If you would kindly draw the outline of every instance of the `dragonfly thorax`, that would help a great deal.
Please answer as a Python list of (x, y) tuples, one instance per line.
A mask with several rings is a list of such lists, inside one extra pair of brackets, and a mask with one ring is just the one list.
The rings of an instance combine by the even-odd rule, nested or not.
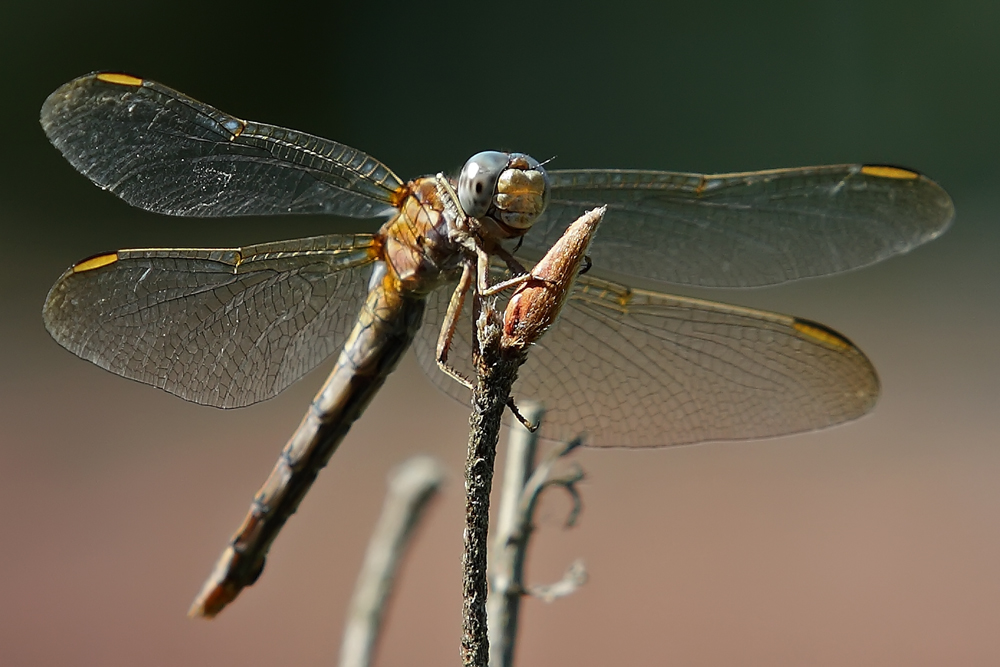
[(467, 161), (460, 174), (457, 191), (460, 203), (466, 214), (485, 222), (490, 221), (496, 224), (495, 233), (501, 238), (511, 238), (523, 235), (534, 223), (544, 211), (549, 195), (549, 181), (547, 173), (537, 160), (525, 154), (494, 151), (485, 151), (475, 155)]
[(428, 293), (444, 282), (454, 279), (453, 273), (460, 268), (465, 251), (457, 241), (461, 234), (461, 214), (454, 205), (449, 206), (443, 198), (437, 177), (429, 176), (416, 179), (405, 186), (405, 195), (395, 216), (384, 224), (377, 236), (382, 248), (380, 255), (387, 264), (394, 279), (399, 281), (401, 288), (414, 293)]

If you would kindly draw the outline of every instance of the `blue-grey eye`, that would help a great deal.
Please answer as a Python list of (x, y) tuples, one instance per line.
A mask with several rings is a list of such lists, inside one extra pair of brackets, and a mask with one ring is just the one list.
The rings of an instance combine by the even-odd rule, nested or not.
[(466, 215), (477, 218), (484, 216), (489, 210), (493, 199), (497, 182), (501, 174), (508, 164), (509, 160), (508, 154), (497, 151), (485, 151), (472, 156), (466, 163), (461, 172), (458, 183), (458, 194), (460, 203)]

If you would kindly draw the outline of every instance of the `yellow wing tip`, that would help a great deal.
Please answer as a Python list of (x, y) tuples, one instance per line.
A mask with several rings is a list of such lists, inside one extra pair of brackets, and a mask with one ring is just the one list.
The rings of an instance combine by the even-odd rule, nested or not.
[(74, 273), (80, 273), (100, 268), (111, 264), (118, 261), (118, 252), (100, 254), (84, 260), (74, 265), (72, 269)]
[(893, 179), (910, 180), (919, 178), (920, 174), (910, 170), (898, 167), (883, 165), (866, 165), (861, 168), (861, 173), (866, 175)]
[(96, 79), (104, 82), (121, 85), (132, 86), (139, 86), (143, 85), (143, 79), (122, 73), (112, 73), (100, 73), (96, 75)]
[(849, 349), (854, 347), (852, 343), (835, 331), (817, 323), (806, 321), (808, 320), (795, 319), (793, 327), (796, 331), (805, 336), (828, 346), (840, 349)]

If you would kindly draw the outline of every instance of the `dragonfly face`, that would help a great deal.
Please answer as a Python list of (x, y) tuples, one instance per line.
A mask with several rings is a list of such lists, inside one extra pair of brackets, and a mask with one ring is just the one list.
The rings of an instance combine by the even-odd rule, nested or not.
[[(549, 170), (527, 155), (484, 152), (468, 160), (457, 183), (433, 175), (405, 183), (378, 159), (334, 141), (232, 116), (157, 83), (123, 74), (94, 73), (74, 80), (51, 94), (42, 107), (41, 127), (70, 163), (99, 186), (140, 208), (170, 215), (213, 217), (293, 213), (388, 219), (379, 234), (332, 235), (224, 249), (137, 249), (99, 255), (69, 268), (50, 290), (43, 312), (46, 327), (62, 346), (100, 366), (205, 405), (242, 407), (275, 395), (331, 355), (338, 355), (336, 368), (291, 439), (192, 611), (213, 616), (260, 572), (269, 545), (345, 434), (411, 343), (434, 384), (467, 403), (467, 389), (438, 371), (440, 325), (468, 284), (465, 269), (480, 251), (504, 257), (503, 249), (482, 241), (518, 238), (528, 255), (541, 256), (584, 211), (607, 206), (600, 232), (589, 251), (594, 270), (578, 279), (558, 319), (532, 347), (514, 395), (545, 401), (548, 437), (585, 435), (593, 446), (645, 447), (768, 437), (817, 429), (857, 418), (873, 407), (880, 387), (872, 363), (849, 340), (829, 328), (802, 319), (635, 288), (632, 281), (709, 287), (752, 287), (852, 270), (907, 251), (943, 233), (953, 218), (952, 200), (934, 181), (904, 168), (864, 165), (840, 165), (715, 175), (615, 169)], [(471, 375), (472, 325), (466, 320), (451, 328), (449, 356), (458, 374)], [(462, 276), (458, 293), (447, 287)]]
[(475, 155), (467, 161), (460, 174), (457, 191), (461, 205), (466, 214), (484, 222), (489, 221), (494, 235), (500, 238), (511, 238), (525, 234), (543, 212), (548, 201), (550, 188), (547, 173), (537, 160), (525, 154), (494, 151), (484, 151)]

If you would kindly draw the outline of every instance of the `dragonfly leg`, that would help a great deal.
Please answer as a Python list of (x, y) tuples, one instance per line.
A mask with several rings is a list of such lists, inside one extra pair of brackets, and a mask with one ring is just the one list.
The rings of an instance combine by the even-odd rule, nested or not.
[(479, 293), (483, 296), (491, 296), (522, 284), (533, 278), (530, 274), (525, 273), (487, 287)]
[[(477, 291), (480, 296), (485, 297), (491, 296), (522, 284), (532, 278), (531, 274), (511, 256), (507, 255), (517, 265), (511, 269), (519, 273), (514, 277), (492, 285), (489, 284), (490, 262), (490, 254), (481, 249), (477, 248)], [(503, 250), (497, 247), (494, 253), (504, 259), (497, 251)]]
[(507, 401), (507, 406), (516, 419), (530, 432), (534, 433), (540, 427), (540, 422), (535, 422), (533, 423), (527, 420), (520, 412), (512, 395)]
[(475, 221), (475, 218), (466, 215), (462, 209), (459, 198), (457, 193), (443, 173), (439, 172), (435, 177), (435, 187), (439, 198), (443, 205), (451, 214), (454, 220), (464, 221), (467, 224)]
[(472, 383), (448, 363), (448, 355), (464, 302), (465, 296), (472, 282), (472, 264), (468, 262), (464, 265), (462, 274), (458, 284), (452, 295), (442, 326), (437, 345), (437, 365), (443, 372), (467, 388), (472, 389)]

